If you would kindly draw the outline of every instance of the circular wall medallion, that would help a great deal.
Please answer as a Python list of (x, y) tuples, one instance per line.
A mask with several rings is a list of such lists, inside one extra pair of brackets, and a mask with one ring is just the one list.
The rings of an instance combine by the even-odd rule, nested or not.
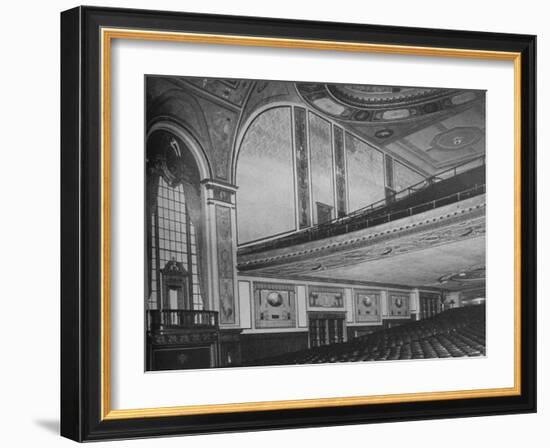
[(277, 292), (270, 292), (267, 296), (267, 301), (271, 306), (276, 307), (280, 306), (283, 302), (283, 298), (281, 294)]
[(368, 296), (365, 296), (362, 301), (365, 307), (370, 307), (372, 304), (372, 298)]

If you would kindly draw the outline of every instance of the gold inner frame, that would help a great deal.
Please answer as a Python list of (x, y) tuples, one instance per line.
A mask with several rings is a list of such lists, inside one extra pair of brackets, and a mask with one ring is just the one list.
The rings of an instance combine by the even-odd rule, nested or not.
[[(457, 399), (521, 395), (521, 245), (521, 54), (516, 52), (506, 52), (379, 44), (257, 37), (150, 31), (131, 29), (101, 28), (101, 35), (101, 231), (101, 398), (101, 420), (193, 415), (252, 411), (298, 409), (325, 407)], [(111, 388), (110, 348), (110, 53), (112, 39), (121, 39), (212, 44), (341, 51), (426, 56), (513, 61), (514, 65), (514, 387), (450, 391), (413, 393), (291, 400), (163, 407), (131, 409), (110, 409)]]

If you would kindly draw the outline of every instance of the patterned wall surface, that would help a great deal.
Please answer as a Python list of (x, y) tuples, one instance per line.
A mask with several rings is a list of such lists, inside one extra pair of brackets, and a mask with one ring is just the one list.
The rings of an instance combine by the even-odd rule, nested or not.
[(190, 83), (203, 90), (236, 106), (242, 106), (246, 96), (248, 89), (253, 82), (252, 80), (248, 80), (227, 78), (215, 78), (189, 77), (185, 79)]
[(309, 227), (311, 223), (310, 196), (309, 167), (309, 163), (307, 137), (306, 110), (304, 108), (294, 107), (294, 114), (295, 137), (296, 157), (296, 166), (298, 194), (298, 201), (299, 227), (304, 228)]
[(344, 307), (344, 292), (342, 289), (322, 287), (319, 286), (309, 287), (309, 307), (332, 308), (340, 308)]
[(230, 208), (216, 205), (215, 209), (217, 242), (218, 266), (219, 294), (220, 315), (219, 313), (220, 324), (236, 324), (236, 319), (234, 289), (234, 279), (233, 266), (234, 268), (232, 238)]
[(238, 120), (238, 113), (199, 97), (198, 100), (207, 122), (209, 137), (212, 145), (211, 156), (213, 163), (215, 177), (227, 181), (229, 180), (230, 167), (231, 163), (231, 144), (233, 140)]
[(314, 223), (318, 223), (321, 221), (317, 213), (316, 204), (319, 202), (333, 208), (331, 218), (335, 218), (334, 211), (333, 166), (332, 159), (331, 130), (331, 126), (329, 122), (310, 112), (309, 117), (310, 152), (311, 164), (311, 174), (312, 180), (311, 184), (314, 209)]
[(345, 144), (346, 150), (349, 193), (349, 211), (353, 211), (359, 209), (384, 198), (385, 194), (385, 186), (383, 158), (383, 154), (350, 134), (346, 133)]
[(237, 166), (237, 200), (238, 240), (240, 244), (295, 229), (294, 171), (293, 170), (290, 107), (281, 107), (268, 110), (258, 117), (250, 126), (242, 143)]
[(388, 312), (389, 316), (399, 316), (406, 317), (410, 316), (410, 295), (405, 293), (400, 293), (388, 292)]
[(296, 323), (295, 285), (258, 282), (254, 282), (254, 289), (255, 328), (284, 328), (295, 327)]
[(390, 155), (386, 154), (385, 155), (384, 159), (385, 161), (385, 178), (386, 186), (392, 189), (394, 188), (394, 160)]
[(381, 322), (381, 295), (379, 291), (356, 290), (355, 293), (355, 318), (356, 322)]
[(347, 195), (345, 158), (344, 137), (344, 131), (340, 128), (334, 125), (333, 129), (334, 139), (335, 176), (336, 189), (337, 213), (338, 218), (347, 214)]

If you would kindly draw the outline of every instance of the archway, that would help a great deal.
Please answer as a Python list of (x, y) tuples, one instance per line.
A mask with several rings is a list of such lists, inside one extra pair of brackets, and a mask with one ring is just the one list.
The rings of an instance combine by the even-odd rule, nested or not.
[(191, 138), (173, 124), (156, 124), (150, 130), (147, 137), (146, 154), (146, 281), (146, 305), (148, 309), (200, 310), (209, 308), (207, 274), (208, 270), (205, 216), (201, 187), (201, 182), (208, 174), (208, 165), (195, 144), (190, 144)]

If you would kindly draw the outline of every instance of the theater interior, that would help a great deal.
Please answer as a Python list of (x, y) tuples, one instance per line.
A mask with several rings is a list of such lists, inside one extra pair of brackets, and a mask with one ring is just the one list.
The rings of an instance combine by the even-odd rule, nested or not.
[(146, 76), (146, 85), (145, 302), (146, 370), (165, 370), (485, 356), (485, 91), (460, 89), (163, 76)]

